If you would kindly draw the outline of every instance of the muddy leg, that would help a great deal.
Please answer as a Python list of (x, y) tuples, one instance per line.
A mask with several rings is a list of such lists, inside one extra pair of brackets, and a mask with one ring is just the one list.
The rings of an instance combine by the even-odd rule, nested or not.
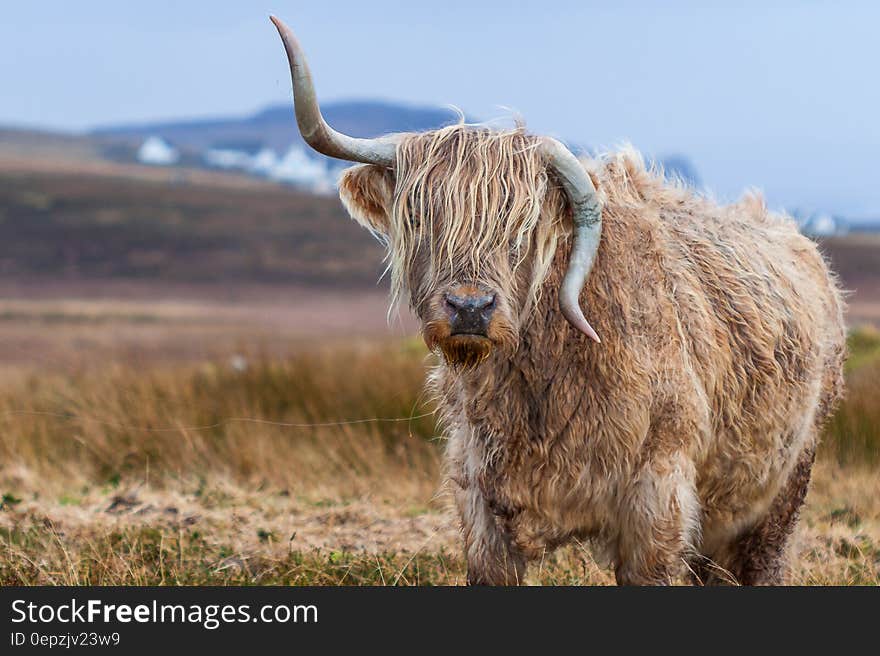
[(738, 539), (734, 549), (734, 554), (728, 567), (735, 580), (744, 585), (778, 585), (784, 582), (787, 564), (786, 560), (788, 541), (796, 526), (800, 510), (808, 489), (815, 453), (815, 447), (811, 446), (802, 454), (789, 479), (774, 501), (768, 513), (759, 523)]

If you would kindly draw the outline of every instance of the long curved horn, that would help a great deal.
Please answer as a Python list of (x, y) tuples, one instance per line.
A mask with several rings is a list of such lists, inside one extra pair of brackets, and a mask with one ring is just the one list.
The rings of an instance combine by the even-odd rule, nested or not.
[(559, 303), (561, 311), (570, 324), (598, 343), (602, 341), (586, 319), (580, 307), (579, 296), (594, 263), (600, 240), (602, 221), (602, 207), (591, 179), (578, 159), (558, 140), (547, 138), (543, 143), (550, 165), (562, 184), (573, 210), (574, 237), (567, 270), (559, 291)]
[(303, 52), (293, 32), (279, 19), (274, 16), (269, 16), (282, 39), (289, 62), (294, 96), (295, 113), (299, 129), (305, 141), (315, 150), (325, 155), (345, 160), (391, 167), (394, 163), (396, 144), (394, 138), (386, 137), (371, 139), (354, 138), (335, 131), (325, 121), (320, 111), (311, 75)]

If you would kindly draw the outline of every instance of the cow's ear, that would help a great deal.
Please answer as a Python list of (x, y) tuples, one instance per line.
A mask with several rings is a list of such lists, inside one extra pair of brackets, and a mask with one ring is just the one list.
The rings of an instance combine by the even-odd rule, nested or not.
[(343, 174), (339, 183), (339, 193), (344, 206), (351, 216), (360, 224), (374, 232), (387, 236), (394, 184), (394, 174), (389, 168), (373, 165), (360, 165), (347, 169)]

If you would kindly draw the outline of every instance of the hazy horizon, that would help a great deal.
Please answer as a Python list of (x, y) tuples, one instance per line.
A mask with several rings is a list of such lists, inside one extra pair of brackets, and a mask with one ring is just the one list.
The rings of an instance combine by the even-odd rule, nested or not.
[(0, 123), (78, 132), (101, 125), (248, 115), (268, 105), (290, 101), (289, 80), (283, 50), (267, 15), (276, 13), (296, 30), (309, 56), (321, 100), (375, 99), (418, 105), (456, 105), (475, 118), (488, 119), (514, 111), (523, 116), (530, 129), (605, 150), (626, 142), (651, 155), (683, 154), (691, 160), (708, 188), (722, 200), (733, 200), (749, 187), (763, 188), (771, 206), (802, 207), (860, 218), (880, 216), (880, 189), (874, 174), (880, 143), (880, 86), (871, 82), (880, 51), (874, 32), (880, 7), (867, 3), (743, 2), (734, 7), (706, 7), (690, 2), (668, 3), (625, 2), (607, 6), (571, 2), (518, 4), (446, 2), (441, 8), (386, 1), (303, 5), (293, 3), (165, 2), (118, 4), (101, 0), (75, 5), (55, 1), (7, 7), (0, 31), (0, 72), (5, 88)]

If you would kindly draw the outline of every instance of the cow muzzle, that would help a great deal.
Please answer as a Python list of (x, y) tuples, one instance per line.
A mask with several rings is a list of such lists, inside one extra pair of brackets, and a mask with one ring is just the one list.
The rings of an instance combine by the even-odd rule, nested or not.
[(489, 291), (475, 287), (458, 287), (444, 295), (445, 309), (450, 325), (451, 336), (466, 335), (482, 337), (487, 337), (491, 320), (496, 307), (496, 295)]
[(441, 352), (446, 363), (456, 368), (472, 368), (486, 361), (497, 348), (506, 350), (515, 347), (516, 333), (502, 298), (495, 290), (477, 284), (469, 285), (455, 284), (433, 296), (428, 316), (423, 318), (423, 335), (429, 349)]

